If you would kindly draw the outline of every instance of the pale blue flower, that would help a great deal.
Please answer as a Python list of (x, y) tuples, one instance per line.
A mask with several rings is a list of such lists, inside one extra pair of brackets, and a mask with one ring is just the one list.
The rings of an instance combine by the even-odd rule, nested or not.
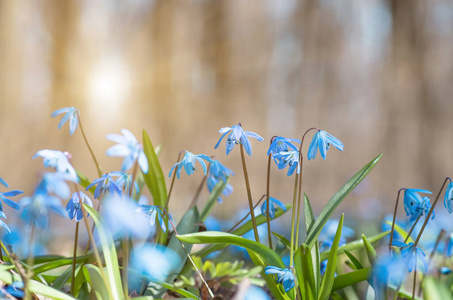
[[(6, 223), (1, 220), (0, 221), (0, 226), (4, 227), (9, 233), (11, 232), (9, 228)], [(6, 220), (6, 216), (1, 210), (0, 212), (0, 216), (1, 218), (5, 218)]]
[(146, 244), (141, 247), (135, 247), (131, 254), (131, 260), (130, 267), (139, 274), (158, 281), (165, 281), (168, 276), (175, 272), (182, 262), (179, 255), (171, 249), (159, 244)]
[(292, 272), (289, 268), (281, 269), (277, 267), (273, 266), (269, 266), (265, 268), (265, 274), (276, 274), (277, 276), (277, 283), (279, 283), (283, 285), (285, 292), (287, 292), (292, 289), (295, 285), (294, 278), (294, 276)]
[[(115, 171), (109, 173), (113, 177), (118, 177), (115, 181), (116, 185), (122, 189), (123, 189), (126, 195), (129, 195), (131, 191), (132, 185), (132, 181), (133, 177), (132, 175), (125, 172), (121, 172)], [(139, 191), (139, 187), (136, 181), (134, 181), (134, 186), (133, 184), (136, 195)]]
[(308, 160), (314, 159), (316, 157), (318, 149), (322, 158), (325, 160), (326, 158), (326, 153), (329, 148), (331, 144), (336, 148), (341, 151), (343, 151), (344, 146), (341, 141), (326, 132), (322, 130), (318, 130), (314, 135), (310, 144), (307, 156)]
[(88, 190), (95, 185), (97, 185), (94, 194), (94, 198), (97, 199), (99, 198), (101, 194), (109, 193), (111, 195), (115, 194), (115, 193), (121, 196), (121, 189), (113, 179), (108, 172), (101, 177), (97, 179), (93, 180), (91, 184), (87, 186), (86, 190)]
[[(93, 205), (92, 201), (87, 195), (82, 192), (74, 192), (70, 201), (67, 203), (66, 210), (70, 219), (75, 219), (76, 222), (79, 222), (83, 217), (82, 206), (80, 202), (82, 202), (82, 204), (86, 204), (91, 207), (93, 207)], [(89, 217), (89, 215), (87, 212), (87, 217)]]
[(22, 198), (19, 203), (22, 210), (21, 218), (25, 223), (29, 224), (43, 228), (47, 228), (48, 226), (49, 213), (52, 212), (62, 217), (66, 218), (65, 210), (61, 204), (60, 199), (56, 197), (40, 193), (35, 193), (34, 196)]
[(297, 167), (297, 174), (301, 173), (300, 172), (299, 155), (299, 151), (297, 150), (293, 150), (295, 151), (283, 151), (278, 153), (273, 156), (274, 159), (279, 162), (277, 166), (279, 169), (283, 169), (287, 166), (289, 166), (288, 173), (287, 171), (287, 176), (289, 176), (293, 174)]
[(69, 153), (56, 150), (43, 149), (37, 152), (33, 157), (33, 159), (38, 157), (42, 157), (44, 166), (52, 168), (58, 172), (64, 173), (68, 173), (71, 177), (71, 181), (78, 182), (78, 177), (76, 172), (70, 163), (68, 159)]
[(403, 283), (408, 274), (406, 265), (401, 255), (397, 254), (389, 254), (380, 257), (377, 259), (372, 271), (372, 282), (374, 286), (385, 287), (389, 284), (396, 286), (398, 286)]
[(139, 212), (144, 214), (149, 218), (149, 222), (151, 226), (154, 226), (157, 217), (161, 228), (164, 233), (166, 232), (166, 227), (163, 217), (164, 219), (164, 213), (162, 207), (154, 205), (143, 205), (143, 204), (139, 206), (138, 210)]
[(0, 179), (0, 184), (1, 184), (7, 188), (9, 187), (7, 183), (6, 184), (6, 180), (5, 182), (1, 177)]
[(105, 153), (109, 156), (120, 157), (124, 157), (121, 171), (124, 172), (131, 168), (137, 160), (140, 167), (144, 174), (148, 173), (148, 162), (146, 157), (143, 151), (143, 146), (139, 143), (135, 137), (130, 131), (126, 129), (122, 129), (121, 131), (123, 135), (115, 134), (109, 134), (105, 137), (110, 140), (119, 144), (110, 147)]
[[(0, 193), (0, 198), (4, 203), (13, 208), (17, 210), (21, 209), (20, 208), (18, 204), (10, 199), (6, 198), (8, 197), (12, 197), (23, 193), (22, 191), (16, 190), (12, 190), (14, 191), (3, 192), (5, 193)], [(1, 202), (0, 203), (0, 211), (3, 211), (3, 206)]]
[(441, 267), (439, 271), (440, 271), (440, 273), (444, 275), (448, 275), (452, 273), (452, 270), (450, 268), (446, 267)]
[(247, 290), (245, 297), (245, 300), (270, 300), (270, 298), (268, 294), (262, 289), (254, 285), (250, 285)]
[(45, 194), (49, 194), (53, 193), (59, 197), (65, 199), (70, 196), (70, 189), (66, 182), (67, 181), (72, 181), (72, 176), (67, 173), (61, 173), (57, 172), (53, 173), (49, 172), (45, 172), (42, 177), (41, 180), (36, 189), (37, 193)]
[(453, 181), (452, 183), (450, 179), (450, 182), (448, 186), (447, 187), (444, 198), (444, 206), (446, 207), (450, 214), (453, 212)]
[(51, 117), (55, 117), (61, 114), (65, 114), (59, 123), (58, 128), (59, 130), (69, 119), (69, 123), (70, 135), (72, 135), (75, 131), (77, 127), (79, 122), (78, 115), (78, 109), (74, 107), (67, 107), (65, 108), (59, 109), (53, 112), (51, 116)]
[[(210, 193), (212, 192), (214, 188), (220, 180), (215, 177), (210, 175), (211, 176), (208, 176), (206, 183), (209, 191)], [(231, 184), (227, 183), (227, 184), (222, 192), (222, 194), (225, 196), (229, 196), (233, 191), (233, 186), (232, 188)], [(222, 199), (220, 195), (217, 200), (220, 203), (222, 203)]]
[(447, 236), (446, 240), (447, 240), (445, 252), (445, 256), (448, 257), (452, 257), (453, 253), (453, 233), (451, 233)]
[[(401, 253), (402, 256), (406, 261), (407, 268), (408, 272), (412, 272), (417, 266), (417, 271), (421, 271), (422, 273), (426, 273), (428, 268), (427, 261), (425, 257), (425, 253), (418, 247), (415, 249), (413, 249), (414, 244), (412, 241), (408, 244), (398, 241), (393, 241), (391, 245), (402, 248)], [(421, 263), (422, 268), (419, 267), (420, 263)]]
[(288, 151), (295, 151), (299, 149), (291, 143), (295, 142), (300, 144), (302, 142), (298, 139), (286, 138), (278, 136), (277, 136), (272, 139), (272, 140), (271, 144), (268, 150), (267, 155), (271, 155), (272, 153), (272, 156), (281, 152)]
[(234, 174), (234, 172), (220, 163), (218, 160), (214, 159), (213, 159), (210, 166), (210, 172), (209, 170), (210, 175), (214, 176), (216, 179), (220, 179), (224, 182), (226, 182), (227, 178)]
[[(25, 284), (21, 281), (16, 281), (9, 285), (4, 285), (0, 290), (0, 299), (9, 299), (24, 298), (25, 294), (24, 290), (23, 292), (24, 285)], [(14, 297), (16, 298), (11, 298)]]
[(179, 180), (182, 167), (184, 167), (184, 168), (186, 172), (189, 176), (196, 170), (195, 166), (195, 162), (198, 161), (201, 165), (204, 171), (205, 176), (207, 173), (207, 169), (203, 159), (210, 163), (213, 163), (212, 159), (208, 156), (203, 154), (195, 155), (192, 153), (188, 151), (186, 151), (184, 156), (182, 160), (175, 164), (171, 169), (169, 173), (169, 178), (171, 175), (173, 170), (177, 167), (176, 172), (177, 177)]
[(226, 154), (228, 155), (232, 150), (236, 144), (242, 144), (246, 152), (250, 156), (252, 156), (252, 151), (250, 142), (248, 137), (256, 138), (255, 139), (262, 142), (263, 138), (257, 134), (253, 132), (247, 131), (245, 132), (242, 128), (240, 124), (229, 127), (224, 127), (219, 130), (219, 133), (223, 135), (221, 137), (213, 149), (217, 149), (220, 143), (225, 136), (231, 131), (231, 132), (227, 139), (226, 146)]
[[(272, 220), (275, 216), (275, 212), (277, 208), (274, 206), (277, 205), (281, 210), (286, 211), (287, 211), (287, 209), (284, 203), (272, 197), (269, 197), (269, 203), (270, 217)], [(266, 199), (261, 206), (261, 213), (265, 216), (267, 216), (267, 199)]]
[(102, 206), (101, 213), (104, 217), (105, 227), (110, 230), (113, 236), (119, 236), (117, 237), (128, 236), (143, 239), (147, 238), (151, 230), (149, 225), (149, 221), (145, 215), (139, 212), (139, 206), (136, 201), (128, 197), (121, 197), (117, 195), (112, 195), (106, 198), (102, 202)]
[(418, 218), (418, 216), (422, 215), (424, 211), (427, 212), (431, 206), (429, 202), (429, 198), (426, 199), (421, 197), (418, 193), (426, 193), (431, 194), (431, 192), (427, 190), (419, 189), (405, 189), (404, 194), (404, 208), (407, 216), (411, 216), (410, 221), (412, 221)]

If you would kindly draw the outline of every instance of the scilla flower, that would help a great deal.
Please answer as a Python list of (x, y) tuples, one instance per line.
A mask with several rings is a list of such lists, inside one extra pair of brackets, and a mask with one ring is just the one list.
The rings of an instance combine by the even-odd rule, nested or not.
[(159, 244), (146, 244), (141, 247), (134, 247), (131, 257), (131, 263), (130, 265), (132, 269), (142, 275), (158, 281), (164, 281), (171, 274), (175, 272), (181, 261), (179, 255), (171, 249)]
[(179, 180), (182, 167), (184, 167), (184, 168), (186, 172), (189, 176), (196, 170), (195, 166), (195, 162), (198, 161), (201, 165), (204, 171), (205, 176), (207, 172), (207, 169), (203, 159), (211, 163), (214, 161), (208, 156), (203, 154), (195, 155), (192, 153), (188, 151), (186, 151), (184, 156), (182, 160), (175, 164), (171, 169), (169, 173), (169, 178), (171, 175), (173, 170), (177, 167), (176, 172), (177, 177)]
[[(0, 226), (4, 227), (10, 234), (11, 232), (9, 228), (6, 223), (1, 220), (0, 221)], [(0, 212), (0, 216), (1, 218), (5, 218), (6, 220), (6, 216), (1, 210)]]
[(69, 123), (70, 135), (72, 135), (75, 131), (77, 127), (79, 122), (78, 115), (78, 109), (74, 107), (67, 107), (65, 108), (59, 109), (53, 112), (51, 116), (51, 117), (55, 117), (61, 114), (65, 114), (59, 123), (58, 128), (59, 130), (69, 119)]
[(76, 172), (70, 163), (68, 159), (69, 153), (56, 150), (43, 149), (37, 152), (32, 158), (33, 159), (38, 157), (42, 157), (44, 166), (52, 168), (56, 171), (62, 173), (68, 173), (71, 177), (74, 182), (78, 182), (78, 177)]
[(300, 172), (299, 156), (299, 152), (300, 151), (297, 150), (293, 151), (286, 151), (278, 152), (280, 153), (274, 155), (274, 160), (279, 161), (278, 165), (277, 165), (279, 169), (282, 169), (289, 165), (289, 167), (287, 175), (288, 176), (292, 175), (296, 169), (297, 167), (297, 174), (301, 173)]
[[(420, 272), (426, 273), (428, 267), (424, 251), (419, 248), (413, 249), (414, 243), (410, 242), (409, 245), (399, 241), (393, 241), (392, 245), (398, 247), (402, 248), (401, 253), (402, 257), (407, 260), (406, 261), (408, 272), (412, 272), (417, 266), (417, 270), (422, 271)], [(423, 268), (418, 267), (421, 262)]]
[(252, 156), (252, 151), (250, 142), (248, 137), (256, 138), (255, 139), (262, 142), (263, 138), (257, 134), (249, 131), (244, 131), (240, 124), (230, 127), (224, 127), (219, 130), (219, 133), (223, 135), (221, 137), (213, 149), (217, 149), (220, 143), (225, 136), (231, 131), (227, 139), (226, 146), (226, 153), (227, 155), (231, 152), (235, 145), (239, 144), (243, 145), (246, 152), (249, 156)]
[(419, 195), (418, 193), (426, 193), (431, 194), (431, 192), (427, 190), (419, 189), (405, 189), (404, 194), (404, 208), (407, 215), (407, 216), (411, 216), (411, 221), (417, 219), (419, 215), (423, 213), (423, 211), (427, 209), (426, 208), (427, 205), (431, 206), (429, 203), (429, 199), (428, 197), (428, 202)]
[[(212, 192), (214, 188), (220, 180), (215, 177), (216, 176), (210, 175), (209, 176), (206, 182), (209, 192)], [(232, 188), (231, 184), (227, 183), (227, 184), (222, 192), (222, 194), (225, 196), (229, 196), (233, 191), (233, 186)], [(220, 203), (222, 203), (222, 199), (220, 195), (217, 200)]]
[[(66, 207), (66, 210), (70, 219), (75, 219), (76, 222), (78, 222), (83, 218), (82, 207), (80, 203), (90, 205), (88, 206), (93, 207), (92, 201), (87, 195), (82, 192), (74, 192), (71, 199), (68, 203)], [(88, 212), (87, 214), (87, 218), (89, 216)]]
[(148, 162), (146, 157), (143, 151), (142, 145), (138, 142), (134, 135), (127, 129), (122, 129), (121, 131), (123, 135), (115, 134), (109, 134), (105, 137), (110, 140), (119, 144), (110, 147), (106, 152), (107, 156), (124, 157), (121, 171), (124, 172), (132, 167), (137, 160), (140, 167), (144, 174), (148, 173)]
[(314, 135), (310, 144), (307, 156), (308, 160), (314, 159), (316, 157), (318, 149), (322, 158), (325, 160), (326, 158), (326, 153), (329, 149), (331, 144), (336, 148), (341, 151), (343, 151), (344, 146), (341, 141), (326, 132), (322, 130), (318, 130)]
[(111, 195), (115, 194), (121, 195), (121, 189), (113, 179), (108, 172), (101, 177), (97, 179), (93, 180), (93, 182), (88, 186), (87, 186), (86, 190), (88, 190), (95, 185), (97, 185), (94, 194), (94, 199), (98, 199), (101, 194), (104, 194), (108, 192)]
[(444, 206), (446, 207), (450, 214), (453, 212), (452, 201), (453, 203), (453, 182), (450, 181), (449, 185), (447, 187), (446, 192), (444, 198)]
[(265, 268), (265, 274), (276, 274), (277, 276), (277, 283), (279, 283), (283, 285), (285, 292), (287, 292), (295, 286), (294, 277), (293, 273), (292, 272), (289, 268), (281, 269), (277, 267), (273, 266), (269, 266)]
[(378, 258), (373, 268), (372, 275), (372, 282), (374, 287), (379, 286), (385, 286), (389, 283), (393, 285), (398, 286), (403, 283), (408, 274), (406, 268), (407, 268), (403, 259), (400, 254), (391, 254), (387, 255), (384, 255)]
[(64, 208), (62, 207), (61, 202), (59, 198), (41, 193), (38, 191), (31, 197), (25, 197), (20, 200), (20, 206), (23, 210), (21, 216), (22, 220), (26, 223), (43, 228), (48, 228), (49, 211), (55, 213), (62, 217), (66, 217)]
[[(281, 209), (284, 211), (287, 211), (285, 204), (278, 200), (272, 197), (269, 197), (269, 203), (270, 217), (272, 220), (275, 216), (276, 207), (274, 206), (276, 205)], [(261, 211), (264, 216), (267, 216), (267, 200), (265, 200), (261, 206)]]
[[(0, 192), (0, 197), (1, 201), (2, 201), (9, 206), (17, 210), (21, 209), (20, 208), (18, 204), (10, 199), (6, 198), (9, 197), (13, 197), (17, 195), (22, 194), (23, 192), (18, 190), (15, 190), (7, 192), (1, 193)], [(3, 180), (1, 180), (2, 185), (3, 185), (8, 188), (8, 184)], [(3, 206), (0, 201), (0, 211), (3, 211)]]
[(166, 228), (165, 223), (163, 219), (164, 214), (162, 208), (162, 207), (154, 205), (145, 205), (141, 204), (137, 209), (137, 211), (144, 214), (149, 218), (149, 222), (151, 226), (154, 226), (157, 217), (161, 228), (164, 233), (166, 232)]
[(299, 149), (291, 143), (293, 142), (300, 143), (302, 142), (298, 139), (286, 138), (278, 136), (277, 136), (272, 139), (272, 142), (268, 150), (267, 155), (272, 155), (273, 156), (278, 153), (284, 151), (294, 151)]
[[(129, 195), (132, 187), (132, 175), (125, 172), (122, 172), (114, 171), (109, 174), (113, 177), (118, 177), (115, 181), (116, 185), (122, 189), (123, 189), (126, 195)], [(133, 186), (135, 190), (135, 194), (139, 192), (139, 187), (136, 181), (135, 180)]]
[(214, 159), (213, 159), (210, 166), (210, 172), (209, 170), (210, 175), (214, 176), (216, 179), (220, 179), (224, 182), (226, 182), (227, 178), (232, 175), (234, 175), (234, 172), (228, 168), (222, 165), (218, 160)]

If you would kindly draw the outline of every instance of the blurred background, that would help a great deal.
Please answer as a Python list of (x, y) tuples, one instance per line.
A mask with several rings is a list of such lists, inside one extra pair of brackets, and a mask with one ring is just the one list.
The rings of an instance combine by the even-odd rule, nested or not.
[[(247, 159), (254, 200), (265, 193), (267, 150), (270, 138), (276, 134), (297, 139), (311, 126), (322, 128), (342, 141), (345, 146), (343, 153), (331, 148), (325, 161), (319, 158), (305, 163), (303, 189), (310, 196), (316, 214), (346, 180), (378, 154), (384, 152), (384, 157), (365, 182), (342, 203), (337, 212), (376, 221), (392, 211), (397, 190), (402, 187), (427, 189), (437, 192), (445, 176), (452, 176), (453, 54), (453, 2), (445, 0), (391, 0), (219, 1), (210, 0), (44, 1), (0, 1), (0, 135), (2, 139), (0, 162), (0, 176), (10, 184), (10, 189), (20, 189), (30, 196), (42, 165), (42, 159), (30, 159), (40, 148), (70, 151), (74, 166), (92, 180), (98, 176), (79, 129), (70, 137), (67, 123), (61, 130), (56, 129), (60, 118), (50, 119), (51, 112), (62, 107), (75, 106), (79, 108), (84, 129), (104, 172), (118, 170), (123, 159), (107, 157), (104, 152), (113, 144), (104, 137), (127, 127), (140, 141), (142, 129), (146, 129), (155, 145), (162, 144), (161, 165), (167, 175), (181, 150), (213, 155), (237, 174), (231, 181), (235, 191), (215, 208), (215, 216), (228, 220), (241, 207), (248, 207), (238, 148), (226, 157), (224, 143), (215, 151), (219, 128), (241, 123), (245, 130), (256, 132), (265, 138), (263, 142), (252, 141), (253, 157)], [(185, 173), (176, 183), (170, 209), (177, 216), (185, 210), (203, 176), (200, 169), (189, 178)], [(293, 180), (273, 165), (271, 195), (286, 203), (292, 202)], [(8, 212), (8, 224), (13, 222), (18, 214)], [(201, 201), (205, 201), (207, 193), (205, 188)], [(307, 152), (310, 134), (303, 151)]]

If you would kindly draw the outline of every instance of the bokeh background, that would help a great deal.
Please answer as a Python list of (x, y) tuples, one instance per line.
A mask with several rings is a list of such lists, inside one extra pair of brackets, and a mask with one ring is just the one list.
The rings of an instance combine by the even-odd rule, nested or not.
[[(214, 155), (237, 174), (231, 181), (235, 192), (215, 208), (216, 217), (227, 219), (247, 203), (238, 149), (226, 157), (224, 144), (215, 151), (219, 128), (241, 122), (245, 129), (256, 132), (265, 138), (264, 142), (252, 141), (253, 157), (247, 160), (255, 200), (265, 193), (267, 150), (272, 135), (299, 138), (307, 128), (317, 126), (339, 138), (345, 145), (344, 153), (331, 148), (325, 161), (318, 158), (305, 164), (303, 190), (310, 196), (317, 213), (340, 186), (367, 162), (383, 151), (384, 157), (369, 177), (337, 210), (350, 216), (359, 215), (374, 222), (392, 211), (396, 191), (402, 187), (438, 190), (444, 177), (453, 171), (452, 147), (453, 83), (453, 2), (445, 0), (392, 0), (216, 1), (212, 0), (54, 1), (0, 1), (0, 176), (7, 181), (12, 189), (20, 189), (30, 196), (42, 166), (42, 160), (31, 160), (33, 154), (42, 148), (70, 151), (75, 168), (94, 180), (96, 171), (79, 130), (71, 137), (67, 126), (57, 130), (59, 120), (50, 118), (51, 112), (62, 107), (77, 106), (89, 140), (105, 172), (120, 169), (121, 159), (106, 157), (105, 152), (113, 143), (105, 139), (105, 135), (127, 128), (141, 140), (142, 129), (146, 129), (155, 145), (162, 144), (161, 161), (164, 173), (168, 173), (181, 150)], [(202, 177), (199, 171), (189, 178), (184, 174), (176, 184), (170, 208), (176, 216), (186, 209)], [(271, 195), (286, 203), (291, 203), (293, 180), (273, 166)], [(8, 211), (8, 221), (12, 223), (18, 214)], [(208, 194), (204, 190), (202, 203)]]

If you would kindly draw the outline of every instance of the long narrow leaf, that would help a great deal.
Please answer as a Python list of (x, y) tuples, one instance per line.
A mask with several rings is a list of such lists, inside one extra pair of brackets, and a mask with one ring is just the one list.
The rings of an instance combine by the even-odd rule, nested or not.
[(306, 239), (305, 243), (311, 248), (315, 243), (317, 238), (325, 224), (332, 214), (336, 208), (349, 193), (363, 180), (374, 167), (378, 162), (382, 156), (382, 154), (380, 154), (366, 165), (349, 180), (346, 183), (329, 201), (323, 209), (314, 224)]
[[(315, 273), (316, 298), (317, 298), (321, 280), (320, 267), (321, 260), (320, 258), (319, 243), (316, 237), (315, 243), (315, 247), (311, 248), (311, 258), (312, 256), (313, 269)], [(305, 222), (307, 235), (311, 229), (315, 222), (315, 219), (311, 204), (307, 195), (304, 192), (304, 206)]]
[(334, 292), (362, 281), (364, 281), (368, 279), (371, 268), (364, 268), (359, 270), (350, 272), (345, 274), (337, 275), (339, 276), (335, 277), (331, 291)]
[(321, 285), (320, 291), (320, 295), (318, 299), (323, 300), (327, 300), (332, 291), (332, 288), (335, 276), (335, 271), (337, 259), (337, 251), (339, 244), (343, 225), (344, 217), (344, 213), (340, 219), (336, 234), (334, 238), (329, 256), (327, 265)]
[[(395, 231), (402, 236), (402, 239), (405, 240), (407, 238), (408, 234), (408, 232), (402, 228), (402, 227), (395, 223), (394, 228)], [(410, 235), (406, 243), (414, 242), (413, 238)], [(385, 222), (385, 223), (391, 226), (392, 226), (392, 222), (388, 221)]]
[(96, 299), (103, 300), (109, 300), (109, 295), (107, 290), (103, 282), (100, 270), (98, 267), (91, 264), (90, 264), (83, 266), (83, 273), (92, 290), (95, 294), (96, 295)]
[(209, 215), (214, 206), (217, 201), (218, 198), (222, 193), (228, 183), (228, 178), (224, 183), (222, 179), (216, 184), (209, 197), (204, 207), (201, 212), (200, 219), (201, 217), (201, 222), (204, 222)]

